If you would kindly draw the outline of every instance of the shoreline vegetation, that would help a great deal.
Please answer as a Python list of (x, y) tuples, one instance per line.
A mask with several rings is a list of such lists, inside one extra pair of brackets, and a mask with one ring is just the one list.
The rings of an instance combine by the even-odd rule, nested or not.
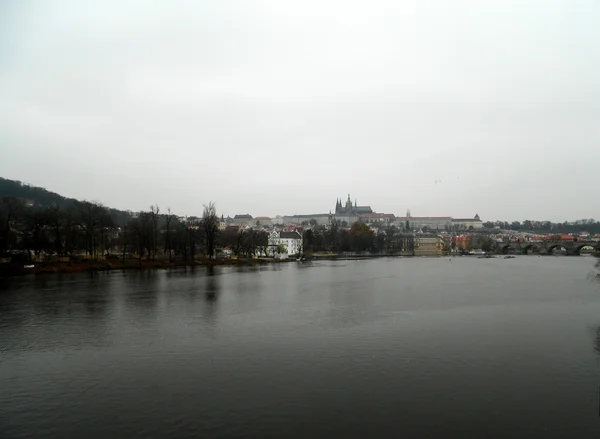
[[(224, 266), (248, 266), (297, 262), (298, 258), (274, 258), (256, 257), (254, 258), (231, 258), (213, 259), (203, 258), (192, 261), (178, 260), (169, 261), (165, 260), (141, 260), (136, 259), (118, 260), (103, 260), (83, 259), (66, 262), (46, 261), (40, 262), (30, 261), (27, 265), (21, 264), (0, 264), (0, 276), (15, 276), (33, 274), (93, 272), (128, 270), (135, 270), (168, 269), (189, 267)], [(407, 257), (402, 255), (376, 255), (348, 256), (336, 254), (316, 254), (306, 258), (302, 258), (302, 262), (307, 262), (323, 260), (349, 260), (372, 259), (386, 257)]]
[(430, 257), (477, 250), (486, 253), (498, 252), (498, 244), (489, 233), (473, 233), (458, 241), (458, 229), (454, 232), (431, 232), (427, 229), (412, 230), (410, 223), (365, 223), (358, 220), (350, 224), (331, 215), (326, 226), (313, 218), (300, 224), (284, 224), (282, 218), (273, 220), (266, 217), (253, 218), (248, 214), (237, 215), (233, 218), (219, 217), (214, 202), (204, 205), (200, 216), (178, 216), (168, 208), (164, 212), (156, 204), (138, 212), (114, 210), (96, 202), (73, 200), (16, 182), (3, 181), (9, 196), (0, 196), (0, 276), (39, 273), (102, 271), (125, 269), (149, 269), (199, 266), (264, 264), (303, 260), (337, 259), (344, 260), (389, 257)]
[[(67, 262), (47, 261), (37, 262), (32, 260), (27, 265), (21, 264), (0, 264), (0, 276), (15, 276), (35, 274), (97, 272), (125, 270), (142, 270), (171, 269), (189, 267), (225, 266), (249, 266), (295, 262), (300, 261), (296, 258), (274, 258), (256, 257), (254, 258), (231, 258), (213, 259), (203, 258), (192, 261), (178, 260), (169, 261), (165, 260), (144, 260), (132, 259), (122, 260), (118, 259), (108, 260), (81, 259)], [(411, 258), (420, 256), (396, 254), (362, 255), (348, 255), (333, 253), (325, 254), (315, 254), (302, 258), (301, 262), (361, 260), (375, 259), (392, 257), (397, 258)], [(443, 255), (430, 255), (425, 257), (448, 257)]]
[[(48, 274), (70, 274), (88, 272), (103, 272), (125, 270), (136, 270), (140, 271), (194, 267), (229, 266), (250, 266), (285, 263), (298, 262), (297, 258), (231, 258), (213, 259), (203, 258), (192, 261), (176, 260), (170, 262), (166, 260), (141, 260), (136, 259), (118, 260), (101, 260), (85, 259), (66, 262), (36, 262), (32, 261), (30, 265), (16, 264), (6, 264), (0, 265), (0, 276), (5, 277)], [(365, 260), (385, 258), (447, 258), (451, 259), (459, 257), (476, 258), (481, 258), (481, 256), (473, 255), (432, 255), (422, 256), (395, 254), (363, 255), (349, 255), (333, 254), (315, 254), (304, 258), (299, 262)], [(490, 258), (502, 259), (503, 255), (495, 255)], [(600, 260), (598, 264), (600, 269)]]

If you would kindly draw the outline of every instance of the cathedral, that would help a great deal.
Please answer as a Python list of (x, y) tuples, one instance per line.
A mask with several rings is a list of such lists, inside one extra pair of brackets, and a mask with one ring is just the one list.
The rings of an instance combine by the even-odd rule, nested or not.
[(350, 194), (348, 194), (348, 198), (344, 206), (339, 198), (336, 202), (335, 215), (352, 216), (357, 216), (363, 214), (368, 214), (373, 212), (370, 206), (358, 206), (355, 199), (354, 206), (350, 198)]

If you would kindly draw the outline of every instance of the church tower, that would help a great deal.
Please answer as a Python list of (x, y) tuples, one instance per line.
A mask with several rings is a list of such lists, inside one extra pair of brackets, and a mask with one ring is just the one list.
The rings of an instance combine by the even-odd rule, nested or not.
[(350, 214), (353, 210), (353, 207), (352, 202), (350, 196), (350, 194), (348, 194), (348, 198), (346, 202), (345, 208), (345, 212), (346, 214)]

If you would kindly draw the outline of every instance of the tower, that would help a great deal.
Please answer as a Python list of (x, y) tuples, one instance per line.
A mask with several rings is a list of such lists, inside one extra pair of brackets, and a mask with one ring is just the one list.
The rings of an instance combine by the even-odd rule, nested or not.
[(346, 214), (350, 214), (353, 210), (353, 207), (352, 202), (350, 196), (350, 194), (348, 194), (348, 196), (345, 207), (345, 212)]

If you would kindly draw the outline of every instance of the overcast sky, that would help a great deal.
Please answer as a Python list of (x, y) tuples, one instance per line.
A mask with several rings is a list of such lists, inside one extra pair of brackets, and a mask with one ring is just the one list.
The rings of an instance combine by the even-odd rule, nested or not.
[(600, 3), (596, 0), (531, 0), (249, 1), (48, 1), (2, 0), (0, 6), (0, 176), (28, 182), (71, 197), (100, 201), (115, 208), (140, 210), (154, 203), (182, 214), (199, 214), (204, 203), (215, 200), (219, 213), (264, 215), (329, 212), (337, 197), (350, 195), (378, 212), (403, 214), (469, 217), (479, 213), (483, 220), (600, 218), (599, 190), (600, 186)]

